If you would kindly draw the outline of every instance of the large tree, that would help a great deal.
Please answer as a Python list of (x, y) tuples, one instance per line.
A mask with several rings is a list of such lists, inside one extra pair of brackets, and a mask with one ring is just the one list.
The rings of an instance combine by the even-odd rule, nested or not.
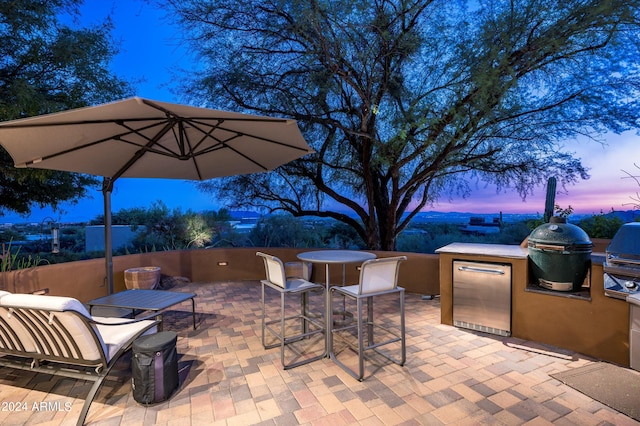
[(200, 59), (199, 72), (186, 82), (187, 93), (195, 101), (213, 106), (296, 118), (316, 153), (281, 167), (272, 173), (228, 178), (205, 183), (204, 188), (244, 205), (286, 210), (296, 216), (311, 215), (334, 218), (355, 228), (370, 249), (395, 249), (397, 237), (419, 210), (446, 194), (470, 192), (476, 179), (525, 195), (553, 174), (563, 186), (589, 177), (579, 160), (559, 147), (563, 141), (583, 134), (596, 139), (608, 131), (618, 132), (636, 127), (638, 112), (638, 16), (640, 0), (459, 0), (163, 0), (180, 22)]
[[(78, 7), (83, 0), (0, 0), (0, 120), (10, 120), (95, 104), (121, 98), (131, 93), (130, 84), (113, 75), (109, 68), (109, 62), (118, 51), (110, 35), (112, 25), (109, 20), (90, 28), (75, 29), (63, 22), (68, 22), (75, 26), (79, 16)], [(34, 205), (55, 207), (61, 201), (76, 201), (85, 195), (87, 186), (96, 184), (97, 180), (93, 177), (65, 172), (14, 168), (12, 159), (5, 150), (0, 147), (0, 214), (7, 210), (23, 213), (28, 213)]]

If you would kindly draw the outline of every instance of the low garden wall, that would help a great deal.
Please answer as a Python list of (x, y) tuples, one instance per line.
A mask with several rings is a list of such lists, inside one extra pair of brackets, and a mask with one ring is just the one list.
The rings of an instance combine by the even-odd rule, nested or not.
[[(217, 248), (213, 249), (155, 252), (113, 257), (114, 283), (114, 291), (125, 290), (124, 273), (126, 269), (145, 266), (160, 266), (163, 276), (184, 277), (193, 282), (210, 282), (252, 280), (263, 279), (265, 274), (262, 260), (255, 255), (255, 251), (263, 251), (279, 257), (285, 262), (297, 260), (296, 254), (310, 249), (272, 248)], [(55, 295), (61, 295), (73, 297), (85, 302), (107, 294), (105, 259), (92, 259), (81, 261), (39, 266), (21, 270), (0, 273), (0, 289), (20, 293), (40, 292)], [(436, 295), (440, 293), (439, 278), (439, 255), (414, 253), (384, 252), (376, 252), (378, 257), (386, 257), (404, 254), (409, 258), (400, 268), (399, 283), (406, 291), (426, 295)], [(349, 263), (346, 267), (346, 283), (356, 283), (359, 275), (358, 265)], [(324, 267), (315, 264), (312, 280), (319, 282), (325, 282)], [(330, 272), (331, 277), (339, 277), (342, 273), (342, 265), (331, 265)]]

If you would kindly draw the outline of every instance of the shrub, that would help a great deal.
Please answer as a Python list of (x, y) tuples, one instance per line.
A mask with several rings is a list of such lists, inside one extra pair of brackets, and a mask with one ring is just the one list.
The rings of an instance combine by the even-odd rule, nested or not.
[(616, 216), (612, 210), (611, 214), (606, 215), (602, 213), (580, 220), (577, 225), (581, 228), (592, 238), (600, 238), (611, 239), (624, 223), (618, 216)]

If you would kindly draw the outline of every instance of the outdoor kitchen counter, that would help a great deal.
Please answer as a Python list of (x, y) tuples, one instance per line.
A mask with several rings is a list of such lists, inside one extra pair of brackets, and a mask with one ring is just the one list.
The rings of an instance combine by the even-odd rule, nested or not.
[(453, 261), (458, 260), (510, 264), (512, 276), (512, 290), (521, 282), (526, 285), (527, 279), (528, 249), (515, 245), (468, 243), (452, 243), (436, 250), (439, 255), (440, 266), (439, 271), (441, 310), (441, 323), (453, 326)]
[(453, 325), (453, 260), (464, 260), (510, 264), (512, 271), (512, 319), (511, 332), (514, 337), (567, 349), (596, 358), (628, 367), (630, 363), (629, 354), (629, 305), (626, 301), (604, 296), (603, 264), (604, 256), (599, 252), (593, 252), (590, 285), (587, 297), (571, 297), (564, 292), (550, 291), (531, 291), (528, 263), (528, 251), (526, 247), (513, 245), (454, 243), (441, 248), (436, 251), (440, 256), (440, 280), (441, 320), (443, 324)]
[(528, 255), (528, 251), (527, 249), (517, 245), (491, 244), (470, 243), (452, 243), (436, 250), (436, 253), (442, 254), (446, 253), (453, 254), (461, 254), (470, 255), (489, 256), (501, 258), (518, 259), (526, 259)]

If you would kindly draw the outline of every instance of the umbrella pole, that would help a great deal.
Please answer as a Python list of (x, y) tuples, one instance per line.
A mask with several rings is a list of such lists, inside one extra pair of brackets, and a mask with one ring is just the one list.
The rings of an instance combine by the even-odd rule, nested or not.
[(108, 295), (113, 294), (114, 287), (113, 272), (112, 247), (112, 238), (111, 229), (112, 225), (111, 208), (111, 194), (113, 187), (113, 180), (105, 176), (103, 179), (103, 189), (102, 187), (104, 202), (104, 229), (105, 251), (106, 283), (107, 285)]

